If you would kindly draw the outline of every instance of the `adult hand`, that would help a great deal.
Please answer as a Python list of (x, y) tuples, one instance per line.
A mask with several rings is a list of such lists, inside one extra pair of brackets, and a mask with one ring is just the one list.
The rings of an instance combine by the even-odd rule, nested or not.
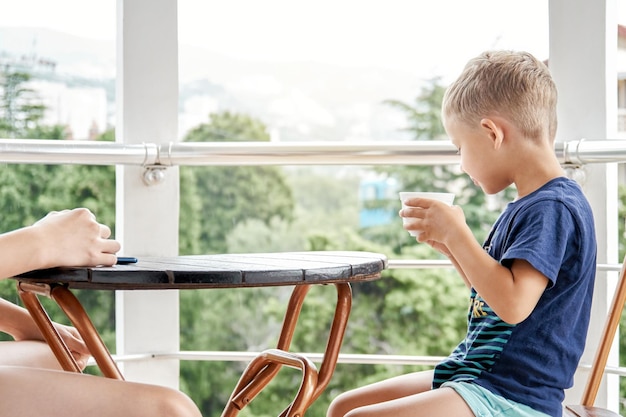
[(71, 210), (65, 210), (58, 212), (52, 212), (34, 224), (32, 228), (38, 232), (40, 238), (42, 259), (44, 264), (41, 268), (61, 266), (85, 266), (112, 265), (116, 263), (117, 258), (115, 254), (120, 250), (119, 242), (109, 239), (111, 231), (108, 226), (98, 223), (94, 214), (86, 208), (78, 208)]
[(66, 344), (81, 370), (85, 368), (87, 364), (87, 362), (91, 355), (78, 331), (73, 327), (67, 326), (57, 323), (53, 323), (59, 334)]

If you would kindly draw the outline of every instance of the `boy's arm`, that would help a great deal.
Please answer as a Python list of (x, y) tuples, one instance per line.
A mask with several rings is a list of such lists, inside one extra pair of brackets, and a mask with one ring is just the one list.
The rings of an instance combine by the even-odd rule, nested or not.
[(457, 206), (450, 207), (438, 201), (417, 198), (407, 201), (409, 206), (400, 211), (400, 216), (414, 218), (404, 229), (420, 231), (417, 241), (428, 243), (437, 248), (443, 248), (463, 278), (470, 286), (474, 288), (501, 319), (512, 324), (519, 323), (529, 316), (548, 284), (548, 279), (524, 260), (515, 260), (510, 268), (505, 267), (489, 255), (475, 239), (471, 230), (467, 225), (462, 209)]
[(450, 254), (448, 257), (451, 262), (461, 277), (468, 288), (471, 288), (472, 284), (471, 283), (465, 274), (461, 267), (453, 256)]
[(510, 269), (502, 265), (488, 254), (476, 241), (468, 228), (461, 228), (454, 238), (449, 239), (448, 249), (458, 269), (469, 283), (480, 295), (501, 319), (508, 323), (515, 324), (520, 322), (527, 318), (535, 307), (539, 299), (548, 285), (548, 278), (538, 271), (527, 261), (520, 259), (514, 260)]
[(468, 288), (471, 288), (471, 284), (466, 276), (464, 272), (454, 257), (450, 252), (448, 248), (438, 242), (432, 241), (424, 242), (428, 244), (436, 250), (445, 255), (451, 262), (461, 277)]

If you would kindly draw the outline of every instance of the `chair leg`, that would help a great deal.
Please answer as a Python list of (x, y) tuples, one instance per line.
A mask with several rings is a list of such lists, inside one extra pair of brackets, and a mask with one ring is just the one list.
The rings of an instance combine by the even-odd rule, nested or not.
[(564, 410), (563, 417), (621, 417), (620, 415), (611, 411), (597, 407), (588, 406), (580, 405), (568, 405)]
[(592, 363), (592, 368), (585, 387), (581, 401), (581, 405), (569, 405), (565, 408), (570, 414), (580, 417), (613, 417), (619, 415), (615, 413), (598, 407), (594, 407), (595, 400), (602, 380), (613, 340), (617, 331), (626, 300), (626, 256), (623, 261), (616, 289), (610, 306), (608, 315), (602, 332), (601, 339)]

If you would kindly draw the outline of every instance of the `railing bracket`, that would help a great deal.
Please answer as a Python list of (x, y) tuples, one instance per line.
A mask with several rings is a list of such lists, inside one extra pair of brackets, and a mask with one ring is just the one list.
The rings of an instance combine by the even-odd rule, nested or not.
[(142, 177), (144, 184), (148, 186), (152, 186), (157, 185), (163, 182), (165, 178), (165, 172), (168, 166), (162, 165), (144, 165), (144, 171)]
[(585, 185), (587, 177), (586, 167), (582, 164), (566, 163), (561, 165), (567, 177), (577, 182), (581, 186)]

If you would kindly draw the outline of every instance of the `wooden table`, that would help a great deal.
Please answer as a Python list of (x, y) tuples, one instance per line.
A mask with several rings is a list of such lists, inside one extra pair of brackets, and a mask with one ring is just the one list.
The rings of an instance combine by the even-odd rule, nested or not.
[[(87, 268), (60, 268), (33, 271), (16, 277), (20, 297), (35, 320), (62, 367), (67, 371), (81, 372), (65, 344), (54, 328), (37, 296), (48, 296), (57, 303), (80, 333), (104, 376), (109, 378), (124, 379), (88, 316), (70, 289), (102, 290), (195, 289), (279, 286), (294, 286), (286, 311), (276, 348), (263, 351), (251, 361), (243, 373), (222, 413), (222, 417), (233, 417), (259, 394), (278, 372), (283, 365), (300, 369), (302, 373), (302, 383), (293, 400), (279, 415), (301, 417), (327, 386), (334, 371), (351, 308), (351, 283), (377, 279), (388, 264), (386, 257), (378, 253), (339, 251), (308, 252), (233, 254), (167, 257), (142, 257), (134, 264)], [(320, 370), (304, 355), (288, 351), (305, 297), (311, 285), (334, 284), (337, 290), (337, 302)]]

